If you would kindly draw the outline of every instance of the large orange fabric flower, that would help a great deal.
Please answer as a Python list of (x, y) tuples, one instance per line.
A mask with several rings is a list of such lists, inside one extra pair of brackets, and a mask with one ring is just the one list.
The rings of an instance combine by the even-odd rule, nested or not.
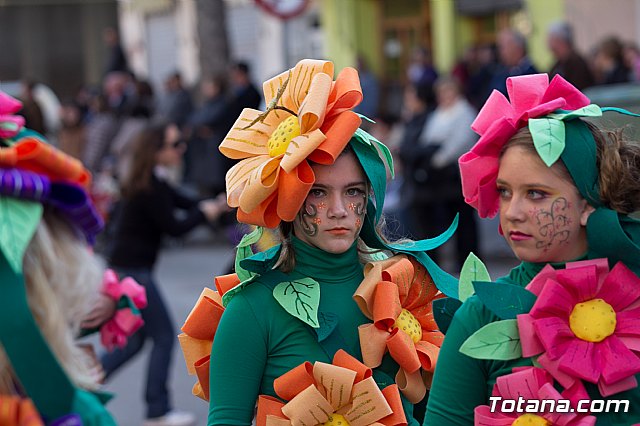
[(379, 366), (387, 350), (400, 367), (396, 377), (396, 383), (410, 402), (416, 403), (422, 400), (430, 383), (444, 336), (439, 331), (433, 316), (432, 301), (443, 296), (438, 290), (425, 268), (412, 257), (397, 255), (385, 260), (370, 263), (365, 266), (363, 281), (354, 294), (354, 298), (365, 315), (373, 320), (373, 324), (366, 324), (359, 327), (360, 340), (364, 363), (369, 367), (374, 368)]
[(292, 221), (302, 205), (315, 179), (307, 159), (322, 164), (332, 164), (360, 125), (361, 120), (351, 109), (361, 102), (362, 96), (357, 70), (345, 67), (333, 82), (334, 67), (332, 62), (316, 60), (302, 60), (293, 68), (265, 82), (263, 88), (268, 111), (263, 112), (245, 108), (220, 146), (220, 151), (229, 158), (242, 160), (228, 171), (226, 178), (228, 204), (232, 207), (238, 207), (238, 221), (261, 226), (276, 227), (281, 220)]
[(392, 384), (381, 391), (372, 376), (372, 371), (359, 361), (343, 350), (338, 350), (334, 356), (332, 364), (317, 362), (313, 365), (308, 362), (302, 364), (286, 373), (274, 381), (274, 388), (278, 396), (287, 401), (286, 404), (273, 397), (261, 395), (258, 400), (256, 420), (257, 426), (314, 425), (339, 425), (362, 426), (375, 425), (398, 426), (407, 424), (397, 386)]
[(207, 401), (209, 400), (209, 370), (211, 349), (214, 337), (224, 310), (222, 298), (225, 292), (241, 283), (236, 273), (215, 278), (216, 291), (205, 287), (181, 329), (183, 332), (178, 337), (183, 353), (189, 375), (196, 375), (198, 380), (192, 390), (193, 395), (197, 396)]

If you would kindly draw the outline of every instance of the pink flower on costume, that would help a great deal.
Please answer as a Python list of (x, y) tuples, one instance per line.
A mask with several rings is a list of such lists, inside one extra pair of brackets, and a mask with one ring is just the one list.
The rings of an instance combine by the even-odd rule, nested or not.
[(625, 390), (635, 388), (638, 384), (634, 375), (640, 372), (640, 279), (619, 261), (610, 272), (606, 258), (586, 261), (567, 263), (566, 269), (556, 271), (550, 266), (545, 267), (530, 283), (526, 288), (538, 296), (536, 303), (528, 314), (519, 314), (517, 320), (521, 339), (522, 355), (528, 357), (540, 354), (537, 362), (553, 375), (556, 380), (565, 388), (571, 387), (579, 380), (596, 383), (602, 396), (606, 397)]
[(543, 411), (534, 413), (501, 412), (501, 402), (506, 399), (518, 401), (520, 397), (525, 401), (523, 408), (531, 407), (531, 402), (537, 400), (570, 400), (575, 409), (577, 399), (589, 399), (583, 387), (579, 386), (575, 388), (570, 392), (565, 390), (561, 394), (554, 388), (552, 376), (542, 369), (535, 367), (521, 367), (513, 369), (512, 373), (498, 378), (491, 395), (500, 397), (503, 399), (495, 403), (496, 411), (491, 413), (490, 406), (484, 405), (476, 407), (474, 411), (474, 426), (483, 426), (539, 425), (578, 426), (594, 426), (597, 419), (593, 416), (587, 416), (574, 413), (549, 413), (546, 404)]
[(0, 91), (0, 138), (10, 138), (16, 135), (24, 125), (26, 120), (21, 116), (13, 115), (22, 109), (22, 103), (5, 93)]
[(544, 116), (558, 109), (573, 110), (584, 107), (590, 103), (589, 99), (568, 82), (557, 74), (550, 83), (546, 74), (531, 75), (507, 78), (507, 88), (511, 104), (502, 93), (494, 90), (471, 126), (481, 137), (471, 150), (460, 157), (459, 162), (465, 201), (476, 209), (481, 217), (494, 217), (498, 210), (498, 197), (496, 186), (500, 153), (504, 145), (518, 130), (526, 125), (529, 119)]

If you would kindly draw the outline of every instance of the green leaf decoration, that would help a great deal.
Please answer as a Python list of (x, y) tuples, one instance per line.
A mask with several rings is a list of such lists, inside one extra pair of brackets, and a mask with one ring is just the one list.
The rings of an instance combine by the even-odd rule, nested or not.
[(581, 117), (598, 117), (602, 116), (602, 110), (597, 104), (591, 104), (573, 111), (563, 111), (559, 113), (552, 113), (547, 115), (546, 117), (565, 121), (568, 120)]
[(319, 328), (318, 315), (318, 309), (320, 298), (320, 286), (318, 282), (308, 277), (281, 282), (274, 288), (273, 295), (280, 305), (289, 313), (309, 325), (315, 328)]
[(550, 167), (559, 159), (565, 147), (565, 132), (564, 123), (560, 120), (543, 117), (544, 118), (529, 119), (529, 127), (537, 153), (546, 165)]
[(322, 342), (328, 337), (330, 336), (337, 326), (339, 321), (339, 316), (331, 312), (320, 312), (318, 315), (319, 327), (315, 329), (318, 338), (318, 342)]
[(485, 306), (501, 319), (515, 319), (517, 315), (529, 312), (533, 306), (537, 298), (533, 293), (523, 287), (516, 285), (504, 283), (486, 282), (474, 282), (475, 292)]
[(470, 357), (477, 359), (504, 360), (510, 360), (522, 357), (522, 352), (516, 319), (505, 320), (489, 323), (478, 330), (465, 341), (460, 348), (460, 352)]
[(15, 199), (7, 197), (0, 197), (0, 247), (13, 271), (19, 274), (22, 270), (22, 262), (24, 253), (42, 217), (43, 208), (40, 203)]
[(249, 284), (253, 282), (259, 275), (255, 274), (255, 275), (241, 282), (236, 286), (228, 290), (222, 297), (222, 303), (223, 307), (226, 307), (232, 298)]
[(237, 247), (235, 262), (235, 270), (241, 282), (246, 280), (255, 275), (255, 274), (243, 268), (240, 263), (241, 261), (254, 255), (251, 246), (259, 241), (263, 233), (263, 227), (258, 226), (250, 233), (244, 235)]
[(471, 251), (464, 263), (460, 273), (458, 295), (461, 302), (465, 301), (469, 297), (474, 294), (473, 281), (491, 281), (491, 279), (487, 269), (483, 262), (473, 253)]
[(437, 299), (432, 302), (433, 315), (440, 332), (446, 334), (455, 313), (462, 305), (461, 301), (452, 297), (445, 298)]

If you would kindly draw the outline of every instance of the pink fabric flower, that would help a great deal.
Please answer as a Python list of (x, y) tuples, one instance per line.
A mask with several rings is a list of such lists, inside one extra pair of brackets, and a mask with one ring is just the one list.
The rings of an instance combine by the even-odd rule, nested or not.
[(529, 119), (544, 116), (558, 109), (573, 110), (586, 106), (590, 103), (589, 99), (559, 75), (555, 76), (549, 84), (548, 74), (536, 74), (508, 78), (506, 82), (510, 103), (502, 93), (494, 90), (471, 126), (481, 137), (471, 150), (460, 157), (459, 162), (465, 201), (476, 209), (481, 217), (494, 217), (498, 210), (498, 195), (496, 187), (500, 152), (505, 144), (518, 130), (526, 125)]
[(24, 125), (25, 123), (24, 117), (15, 115), (16, 112), (20, 111), (22, 107), (22, 103), (14, 98), (1, 91), (0, 92), (0, 138), (10, 138), (16, 135)]
[(520, 314), (517, 319), (521, 340), (523, 356), (528, 357), (540, 354), (537, 361), (565, 388), (573, 386), (579, 380), (596, 383), (602, 396), (608, 396), (638, 386), (634, 375), (640, 372), (640, 279), (619, 261), (610, 272), (606, 258), (568, 263), (565, 270), (554, 270), (550, 265), (544, 268), (526, 288), (539, 296), (529, 314)]
[[(112, 318), (100, 327), (101, 342), (109, 352), (118, 347), (123, 348), (126, 344), (127, 338), (135, 333), (144, 323), (139, 313), (134, 312), (131, 308), (123, 308), (116, 311)], [(137, 309), (141, 309), (147, 306), (146, 290), (131, 277), (126, 277), (120, 282), (117, 275), (111, 268), (104, 272), (103, 281), (102, 293), (112, 298), (117, 302), (123, 297), (128, 297)]]
[[(501, 402), (506, 399), (518, 401), (520, 397), (525, 401), (521, 409), (532, 408), (531, 403), (536, 400), (569, 400), (574, 409), (578, 399), (589, 399), (588, 395), (582, 386), (577, 386), (570, 390), (566, 390), (560, 393), (554, 388), (552, 376), (541, 368), (533, 367), (521, 367), (513, 369), (512, 373), (504, 376), (498, 377), (492, 393), (493, 396), (501, 396), (502, 400), (495, 403), (496, 410), (492, 413), (489, 405), (477, 406), (474, 411), (474, 426), (511, 426), (520, 417), (527, 414), (515, 412), (505, 412), (501, 411), (502, 406)], [(565, 426), (594, 426), (596, 421), (595, 417), (577, 413), (553, 413), (546, 411), (532, 413), (527, 415), (541, 417), (552, 425)]]

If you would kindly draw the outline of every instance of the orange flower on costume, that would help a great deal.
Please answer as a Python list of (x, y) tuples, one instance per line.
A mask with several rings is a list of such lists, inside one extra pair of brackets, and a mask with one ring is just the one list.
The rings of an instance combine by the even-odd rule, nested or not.
[(332, 364), (317, 362), (312, 366), (309, 362), (304, 363), (286, 373), (274, 381), (274, 389), (279, 397), (290, 402), (283, 403), (276, 398), (264, 395), (259, 396), (256, 419), (257, 426), (314, 425), (322, 424), (359, 426), (378, 425), (394, 426), (407, 424), (397, 386), (395, 384), (380, 390), (372, 376), (371, 370), (343, 350), (339, 350), (334, 356)]
[(316, 60), (302, 60), (293, 68), (265, 82), (263, 88), (267, 109), (264, 113), (251, 109), (244, 110), (220, 146), (220, 151), (229, 158), (242, 160), (228, 171), (226, 178), (228, 204), (232, 207), (238, 207), (238, 221), (273, 228), (282, 220), (292, 221), (302, 205), (315, 179), (314, 174), (307, 160), (323, 164), (332, 164), (360, 125), (361, 120), (351, 109), (363, 100), (357, 71), (352, 68), (344, 68), (333, 82), (334, 67), (332, 62)]
[(433, 316), (432, 301), (442, 297), (425, 268), (413, 258), (401, 254), (385, 260), (370, 263), (365, 266), (363, 281), (354, 294), (354, 298), (364, 314), (375, 322), (359, 326), (360, 341), (364, 363), (369, 367), (374, 368), (379, 366), (387, 349), (400, 368), (396, 376), (396, 382), (400, 389), (410, 402), (417, 403), (423, 398), (430, 383), (444, 335), (439, 332)]
[(196, 375), (198, 380), (192, 390), (193, 395), (197, 396), (207, 401), (209, 400), (209, 375), (210, 355), (214, 337), (221, 317), (224, 311), (222, 303), (222, 296), (227, 291), (241, 282), (235, 273), (214, 278), (217, 291), (208, 288), (204, 289), (181, 329), (183, 332), (178, 337), (189, 374)]

